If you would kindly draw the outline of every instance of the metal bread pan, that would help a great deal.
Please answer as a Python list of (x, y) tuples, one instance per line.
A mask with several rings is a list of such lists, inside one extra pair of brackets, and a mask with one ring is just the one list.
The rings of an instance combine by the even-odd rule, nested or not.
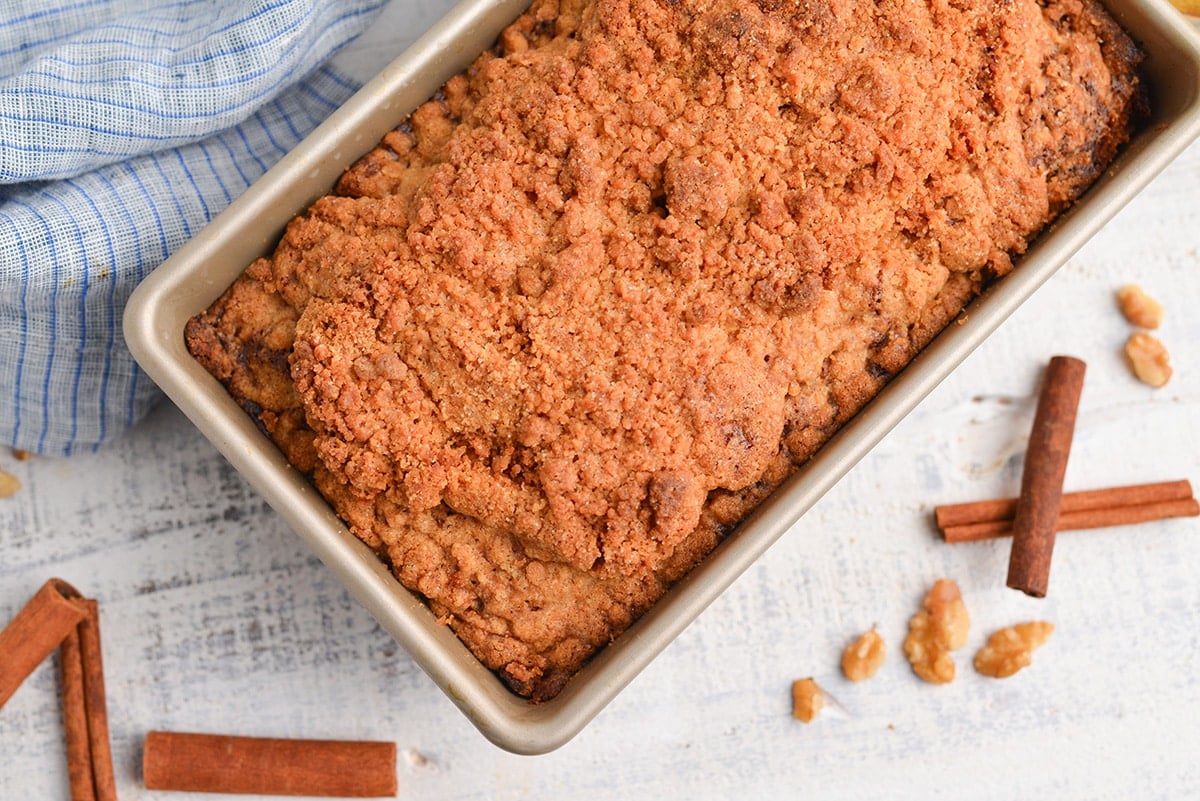
[(569, 740), (961, 361), (1200, 132), (1200, 36), (1163, 0), (1110, 0), (1109, 9), (1148, 52), (1147, 72), (1153, 88), (1153, 119), (1085, 197), (1034, 244), (1014, 271), (973, 303), (965, 324), (950, 326), (778, 492), (638, 622), (592, 660), (553, 701), (535, 705), (510, 693), (413, 594), (400, 585), (373, 553), (350, 534), (322, 499), (215, 380), (186, 353), (183, 338), (184, 322), (214, 301), (254, 259), (271, 252), (288, 220), (331, 189), (340, 174), (446, 80), (492, 44), (501, 30), (524, 10), (528, 0), (465, 0), (383, 71), (143, 283), (129, 300), (124, 322), (125, 339), (141, 366), (303, 539), (486, 737), (505, 749), (527, 754), (550, 751)]

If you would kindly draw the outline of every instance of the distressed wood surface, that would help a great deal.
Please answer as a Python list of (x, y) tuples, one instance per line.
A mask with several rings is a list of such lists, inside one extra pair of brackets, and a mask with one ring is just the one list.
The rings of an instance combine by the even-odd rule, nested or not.
[[(0, 505), (0, 620), (7, 621), (48, 576), (61, 576), (101, 602), (114, 760), (122, 800), (170, 797), (141, 788), (140, 741), (151, 728), (264, 736), (395, 740), (402, 799), (654, 798), (1001, 799), (1046, 797), (1110, 801), (1193, 798), (1200, 784), (1200, 527), (1195, 518), (1060, 536), (1047, 599), (1037, 601), (1005, 588), (1008, 544), (994, 541), (947, 547), (934, 535), (930, 510), (937, 503), (1016, 494), (1041, 367), (1055, 352), (1076, 355), (1090, 364), (1065, 486), (1069, 490), (1181, 477), (1200, 479), (1200, 145), (1193, 146), (1035, 296), (698, 620), (574, 741), (546, 757), (516, 757), (490, 746), (178, 412), (165, 405), (133, 433), (98, 454), (20, 462), (0, 452), (0, 467), (19, 476), (24, 487)], [(58, 683), (53, 659), (37, 670), (0, 713), (0, 799), (67, 798)], [(974, 622), (955, 683), (937, 688), (916, 680), (899, 651), (907, 621), (929, 583), (945, 575), (959, 581)], [(1119, 352), (1131, 329), (1117, 312), (1111, 293), (1130, 280), (1142, 283), (1168, 310), (1160, 336), (1172, 353), (1177, 375), (1164, 389), (1154, 391), (1130, 378)], [(1031, 618), (1049, 619), (1058, 629), (1030, 668), (1003, 682), (980, 677), (968, 660), (993, 629)], [(394, 2), (347, 62), (368, 74), (401, 42), (415, 38), (448, 4)], [(841, 647), (874, 624), (889, 644), (889, 661), (873, 680), (852, 686), (837, 671)], [(836, 698), (839, 706), (807, 727), (789, 718), (789, 682), (813, 674)]]

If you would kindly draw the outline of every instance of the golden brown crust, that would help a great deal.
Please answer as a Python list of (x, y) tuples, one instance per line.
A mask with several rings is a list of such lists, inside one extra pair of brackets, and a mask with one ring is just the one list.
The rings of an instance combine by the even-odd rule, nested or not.
[(993, 277), (1003, 275), (1043, 225), (1092, 181), (1128, 135), (1139, 99), (1136, 48), (1092, 2), (966, 4), (902, 0), (739, 3), (732, 0), (540, 0), (486, 53), (344, 175), (337, 191), (292, 223), (272, 259), (260, 261), (187, 331), (193, 353), (259, 415), (345, 519), (479, 656), (523, 696), (549, 698), (594, 651), (625, 628), (874, 394)]

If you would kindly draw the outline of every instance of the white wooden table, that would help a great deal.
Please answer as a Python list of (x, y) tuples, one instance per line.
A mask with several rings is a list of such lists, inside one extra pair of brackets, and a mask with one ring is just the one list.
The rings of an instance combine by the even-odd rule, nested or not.
[[(129, 436), (97, 454), (19, 462), (0, 451), (0, 467), (20, 476), (23, 490), (0, 504), (0, 621), (6, 621), (47, 577), (62, 576), (101, 601), (112, 737), (121, 799), (170, 797), (141, 788), (139, 761), (144, 732), (156, 728), (274, 736), (381, 739), (397, 741), (402, 799), (670, 798), (975, 799), (1181, 799), (1200, 793), (1200, 521), (1189, 519), (1060, 536), (1048, 599), (1035, 601), (1005, 588), (1007, 544), (944, 545), (930, 529), (932, 504), (1015, 493), (1041, 366), (1054, 352), (1078, 355), (1090, 364), (1066, 485), (1071, 490), (1200, 474), (1200, 144), (1187, 152), (1008, 322), (570, 744), (545, 757), (515, 757), (488, 744), (178, 412), (166, 404)], [(67, 798), (56, 670), (52, 660), (37, 671), (0, 713), (0, 800)], [(917, 681), (899, 651), (906, 623), (928, 585), (942, 575), (959, 580), (974, 622), (955, 683), (937, 688)], [(1113, 289), (1137, 280), (1168, 306), (1161, 336), (1172, 352), (1177, 374), (1166, 388), (1154, 391), (1131, 379), (1118, 353), (1130, 329), (1114, 308)], [(1034, 617), (1052, 620), (1058, 629), (1029, 669), (1005, 681), (986, 680), (969, 667), (970, 658), (992, 629)], [(444, 0), (397, 1), (348, 58), (365, 76), (448, 7)], [(876, 624), (890, 646), (889, 661), (873, 680), (854, 686), (838, 675), (839, 651), (851, 637)], [(807, 674), (817, 677), (845, 708), (806, 726), (790, 719), (789, 682)]]

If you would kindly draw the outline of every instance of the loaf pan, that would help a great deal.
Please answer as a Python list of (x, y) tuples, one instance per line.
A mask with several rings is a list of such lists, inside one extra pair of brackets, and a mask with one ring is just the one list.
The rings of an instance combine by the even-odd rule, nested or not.
[(465, 0), (400, 56), (139, 286), (128, 303), (124, 319), (125, 338), (139, 364), (283, 518), (489, 740), (512, 752), (532, 754), (554, 750), (574, 736), (635, 676), (1091, 236), (1195, 138), (1200, 129), (1200, 36), (1163, 0), (1113, 0), (1108, 9), (1148, 52), (1146, 69), (1153, 86), (1153, 119), (1088, 194), (1036, 241), (1014, 271), (973, 303), (963, 324), (950, 326), (809, 462), (648, 613), (584, 667), (554, 700), (536, 705), (511, 693), (415, 596), (398, 583), (373, 553), (348, 532), (324, 501), (221, 387), (184, 349), (185, 322), (213, 302), (255, 258), (271, 253), (289, 219), (329, 192), (344, 169), (369, 150), (408, 113), (492, 44), (501, 30), (526, 8), (529, 0)]

